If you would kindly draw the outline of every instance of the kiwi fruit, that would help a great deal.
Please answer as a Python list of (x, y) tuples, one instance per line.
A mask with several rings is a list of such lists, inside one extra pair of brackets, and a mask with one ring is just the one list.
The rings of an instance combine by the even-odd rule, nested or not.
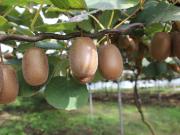
[(84, 84), (92, 81), (94, 77), (95, 76), (89, 76), (91, 77), (83, 78), (77, 78), (78, 81), (82, 84)]
[(131, 43), (129, 42), (131, 41), (129, 36), (119, 36), (118, 41), (119, 46), (120, 48), (124, 48), (125, 49), (129, 47)]
[(179, 30), (180, 32), (180, 21), (176, 21), (174, 22), (175, 28), (178, 32)]
[(175, 36), (177, 32), (171, 32), (169, 33), (171, 37), (171, 51), (169, 57), (175, 57), (174, 53), (173, 49), (174, 50), (173, 46), (173, 42), (174, 34)]
[(73, 42), (71, 48), (70, 46), (69, 56), (70, 68), (71, 66), (72, 73), (74, 77), (80, 80), (83, 80), (82, 83), (86, 83), (90, 81), (92, 79), (88, 79), (86, 78), (91, 78), (95, 73), (97, 69), (98, 63), (98, 56), (96, 47), (94, 43), (93, 44), (93, 40), (87, 37), (76, 37)]
[(15, 58), (13, 57), (15, 56), (11, 53), (6, 53), (5, 55), (4, 53), (4, 58), (8, 60)]
[(47, 81), (49, 72), (48, 60), (47, 56), (44, 51), (45, 50), (36, 47), (32, 47), (32, 48), (27, 49), (24, 54), (22, 61), (22, 69), (24, 78), (27, 83), (32, 86), (38, 86), (43, 84)]
[(17, 78), (15, 69), (10, 65), (6, 65), (2, 64), (4, 65), (0, 65), (0, 67), (3, 73), (3, 86), (2, 90), (0, 94), (0, 104), (5, 104), (10, 103), (14, 101), (15, 101), (16, 98), (18, 94), (19, 90), (19, 86)]
[(99, 69), (103, 77), (108, 80), (114, 80), (118, 79), (121, 75), (123, 71), (123, 62), (121, 54), (119, 50), (115, 45), (111, 44), (106, 44), (108, 45), (102, 45), (99, 49)]
[(175, 32), (172, 37), (172, 49), (173, 55), (179, 58), (180, 60), (180, 33), (179, 32)]
[(1, 67), (0, 69), (0, 94), (2, 92), (3, 86), (3, 72)]
[(180, 66), (179, 66), (176, 64), (168, 64), (168, 65), (171, 69), (172, 70), (175, 72), (180, 73)]
[(171, 52), (171, 38), (170, 34), (169, 34), (165, 32), (159, 32), (155, 34), (151, 42), (150, 51), (153, 58), (159, 61), (165, 60), (170, 54)]

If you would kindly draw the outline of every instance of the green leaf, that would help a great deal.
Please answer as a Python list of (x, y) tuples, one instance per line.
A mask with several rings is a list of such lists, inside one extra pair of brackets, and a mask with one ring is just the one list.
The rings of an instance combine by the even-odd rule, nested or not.
[(136, 22), (140, 22), (144, 23), (148, 25), (155, 23), (163, 22), (172, 21), (180, 20), (180, 8), (171, 4), (165, 2), (161, 2), (156, 4), (151, 4), (148, 6), (146, 6), (144, 10), (140, 13), (139, 14), (135, 20)]
[(76, 109), (86, 104), (88, 100), (88, 93), (86, 85), (79, 84), (74, 80), (72, 79), (68, 80), (64, 77), (56, 77), (51, 80), (51, 81), (47, 86), (45, 90), (45, 97), (48, 103), (54, 107), (58, 109), (62, 109), (71, 110)]
[(13, 58), (15, 59), (12, 59), (4, 61), (5, 64), (7, 64), (11, 65), (17, 70), (21, 69), (21, 60), (19, 59)]
[[(44, 0), (44, 3), (49, 5), (52, 4), (50, 0)], [(34, 2), (40, 4), (42, 3), (42, 0), (31, 0)]]
[[(19, 21), (15, 22), (20, 25), (24, 25), (28, 27), (30, 26), (33, 19), (35, 15), (36, 11), (37, 10), (33, 10), (33, 14), (29, 9), (26, 9), (21, 15), (20, 17), (19, 15)], [(43, 24), (44, 24), (42, 19), (41, 16), (38, 16), (37, 20), (36, 21), (35, 26), (39, 26)]]
[(54, 78), (56, 76), (66, 76), (67, 69), (69, 66), (69, 60), (67, 59), (63, 59), (58, 56), (49, 56), (48, 59), (50, 65), (53, 65), (54, 69), (54, 76), (53, 74)]
[[(105, 28), (107, 28), (109, 23), (110, 17), (111, 19), (112, 11), (110, 10), (105, 10), (107, 11), (103, 11), (100, 15), (99, 13), (98, 19), (102, 24)], [(114, 17), (112, 21), (112, 23), (110, 27), (111, 29), (113, 25), (119, 20), (119, 16), (120, 12), (116, 10), (115, 12), (114, 10)], [(99, 25), (96, 25), (96, 26), (98, 30), (101, 29)]]
[(164, 27), (161, 23), (155, 23), (151, 25), (147, 27), (146, 26), (145, 33), (147, 34), (151, 36), (151, 37), (156, 33), (162, 31), (163, 31)]
[(7, 20), (2, 16), (0, 16), (0, 30), (5, 30), (9, 29), (10, 26)]
[(44, 49), (61, 49), (65, 48), (65, 43), (63, 42), (58, 42), (44, 41), (40, 41), (36, 43), (36, 46)]
[(26, 49), (33, 47), (33, 43), (21, 43), (17, 48), (18, 52), (24, 53)]
[(4, 15), (4, 14), (9, 8), (9, 6), (5, 5), (7, 6), (3, 5), (0, 4), (0, 15)]
[(92, 82), (96, 82), (104, 80), (104, 79), (101, 74), (99, 70), (99, 68), (96, 72), (96, 73), (93, 80), (92, 81)]
[(164, 62), (153, 62), (151, 63), (147, 66), (143, 68), (143, 70), (144, 74), (148, 77), (152, 77), (150, 78), (155, 77), (157, 77), (155, 78), (160, 77), (161, 77), (165, 75), (168, 71), (168, 68), (166, 63)]
[[(34, 2), (40, 4), (42, 3), (42, 0), (0, 0), (0, 5), (7, 5), (11, 6), (14, 5), (23, 6), (27, 5), (31, 3), (31, 5), (33, 1)], [(45, 0), (45, 2), (43, 3), (47, 4), (51, 4), (51, 1), (49, 0)]]
[(26, 28), (23, 28), (19, 26), (14, 26), (15, 30), (16, 29), (15, 33), (17, 34), (26, 35), (32, 36), (33, 34), (31, 30)]
[(13, 5), (17, 5), (21, 6), (25, 5), (29, 3), (29, 0), (0, 0), (0, 5), (8, 5), (12, 6)]
[(54, 7), (47, 7), (49, 8), (44, 8), (42, 9), (43, 13), (46, 18), (58, 18), (60, 13), (64, 12), (59, 9), (60, 8)]
[(59, 32), (65, 30), (73, 31), (76, 27), (77, 23), (73, 22), (61, 22), (63, 23), (50, 24), (46, 24), (36, 27), (35, 29), (42, 32)]
[(90, 20), (86, 20), (78, 23), (78, 27), (85, 31), (90, 32), (91, 32), (91, 31), (93, 28), (93, 26)]
[[(35, 46), (40, 48), (47, 49), (47, 50), (50, 49), (61, 49), (65, 48), (65, 43), (63, 42), (58, 41), (60, 42), (43, 41), (38, 41), (40, 42), (36, 42), (35, 45)], [(26, 49), (28, 49), (34, 46), (34, 44), (32, 43), (22, 43), (18, 46), (17, 50), (20, 52), (24, 53)]]
[(61, 9), (86, 9), (86, 4), (84, 0), (51, 0), (52, 3), (57, 7)]
[(88, 7), (88, 8), (105, 10), (110, 9), (126, 9), (134, 6), (138, 4), (138, 0), (85, 0)]

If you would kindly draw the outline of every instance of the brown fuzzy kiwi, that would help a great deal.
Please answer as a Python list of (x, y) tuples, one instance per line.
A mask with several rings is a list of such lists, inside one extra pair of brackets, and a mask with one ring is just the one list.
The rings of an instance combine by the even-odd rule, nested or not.
[(175, 72), (180, 73), (180, 66), (179, 66), (176, 64), (168, 64), (169, 67)]
[(84, 82), (88, 82), (91, 80), (86, 78), (88, 78), (93, 77), (97, 69), (98, 63), (98, 56), (96, 47), (94, 43), (93, 44), (93, 40), (87, 37), (79, 37), (74, 40), (70, 49), (69, 56), (70, 65), (72, 72), (73, 76), (76, 78), (80, 78), (80, 81), (83, 77), (83, 80), (87, 80), (85, 81), (81, 81)]
[(0, 69), (0, 94), (2, 92), (3, 86), (3, 72), (1, 67)]
[(173, 34), (172, 41), (172, 47), (173, 55), (179, 58), (180, 60), (180, 33), (178, 32), (177, 32)]
[(44, 51), (44, 50), (39, 48), (33, 47), (29, 49), (28, 48), (24, 54), (22, 61), (22, 69), (24, 78), (26, 82), (30, 85), (34, 86), (38, 86), (43, 84), (47, 81), (49, 72), (48, 60), (47, 56)]
[(173, 46), (173, 42), (174, 34), (175, 36), (177, 32), (171, 32), (169, 33), (171, 37), (171, 51), (169, 57), (175, 57), (174, 53), (173, 49), (174, 50)]
[(180, 32), (180, 21), (176, 21), (174, 22), (175, 28), (178, 32), (179, 30)]
[(3, 73), (3, 87), (2, 91), (0, 95), (0, 104), (5, 104), (10, 103), (14, 101), (15, 101), (16, 98), (18, 94), (19, 88), (19, 86), (17, 78), (15, 69), (10, 65), (1, 65), (0, 68), (2, 69)]
[(77, 78), (76, 76), (76, 78), (81, 84), (85, 84), (91, 82), (93, 80), (94, 76), (88, 76), (90, 77), (82, 78)]
[(132, 45), (133, 43), (134, 45), (134, 40), (128, 35), (124, 36), (119, 36), (118, 42), (119, 42), (120, 47), (126, 49)]
[(169, 34), (165, 32), (159, 32), (155, 34), (151, 42), (150, 51), (153, 58), (159, 61), (165, 60), (170, 54), (171, 52), (171, 38), (170, 34)]
[(130, 48), (131, 46), (135, 46), (135, 42), (133, 38), (128, 35), (122, 35), (118, 36), (118, 37), (116, 42), (111, 42), (116, 44), (114, 45), (118, 45), (116, 46), (121, 49), (121, 48), (126, 49)]
[(110, 80), (114, 80), (118, 79), (121, 75), (123, 71), (123, 62), (122, 57), (120, 52), (116, 46), (112, 44), (106, 44), (108, 45), (104, 45), (99, 48), (99, 69), (101, 73), (104, 78)]
[(15, 56), (11, 53), (6, 53), (5, 55), (4, 53), (4, 58), (8, 60), (11, 59), (15, 58), (13, 57)]

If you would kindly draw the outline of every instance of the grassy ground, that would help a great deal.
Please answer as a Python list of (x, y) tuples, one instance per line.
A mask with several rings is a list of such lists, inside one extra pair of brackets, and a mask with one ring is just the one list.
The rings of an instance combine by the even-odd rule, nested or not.
[[(80, 109), (80, 110), (68, 112), (60, 110), (55, 110), (51, 108), (45, 107), (46, 109), (37, 103), (35, 107), (30, 101), (22, 101), (24, 102), (18, 100), (17, 102), (7, 107), (2, 106), (0, 116), (0, 135), (119, 135), (119, 121), (117, 105), (116, 103), (108, 102), (103, 103), (101, 102), (96, 102), (94, 105), (94, 116), (90, 117), (88, 105)], [(180, 119), (180, 107), (170, 107), (150, 106), (146, 106), (144, 110), (146, 118), (151, 122), (155, 129), (157, 135), (180, 135), (180, 125), (179, 127)], [(123, 109), (124, 117), (124, 125), (125, 135), (150, 135), (150, 134), (146, 127), (142, 123), (135, 107), (130, 105), (124, 105), (124, 111)]]

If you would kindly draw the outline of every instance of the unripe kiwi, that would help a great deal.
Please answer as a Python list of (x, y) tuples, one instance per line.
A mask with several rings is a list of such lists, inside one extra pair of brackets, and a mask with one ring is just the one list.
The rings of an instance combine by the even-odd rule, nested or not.
[(164, 60), (170, 55), (171, 51), (171, 36), (167, 33), (163, 32), (159, 32), (155, 34), (151, 42), (150, 50), (151, 52), (152, 57), (157, 60), (160, 61)]
[(173, 34), (172, 41), (172, 45), (173, 55), (179, 58), (180, 60), (180, 33), (178, 32), (177, 32)]
[(34, 47), (33, 47), (29, 49), (24, 53), (24, 55), (22, 61), (22, 69), (24, 78), (26, 82), (30, 85), (34, 86), (38, 86), (43, 84), (47, 81), (49, 72), (48, 59), (43, 49), (38, 48)]
[(121, 75), (123, 70), (123, 62), (122, 57), (120, 52), (116, 46), (112, 44), (107, 44), (109, 45), (104, 45), (99, 48), (99, 69), (101, 73), (104, 78), (110, 80), (114, 80), (118, 79)]
[(69, 56), (70, 65), (74, 78), (75, 76), (78, 80), (80, 78), (81, 81), (83, 79), (87, 80), (82, 82), (89, 82), (90, 80), (91, 79), (85, 79), (88, 78), (93, 77), (97, 69), (98, 63), (98, 56), (96, 47), (94, 43), (93, 44), (93, 40), (87, 37), (79, 37), (74, 40), (70, 49)]
[(0, 68), (2, 69), (3, 73), (3, 88), (0, 94), (0, 104), (6, 104), (14, 101), (16, 98), (18, 94), (19, 89), (19, 85), (18, 83), (15, 69), (11, 66), (9, 65), (1, 65)]

